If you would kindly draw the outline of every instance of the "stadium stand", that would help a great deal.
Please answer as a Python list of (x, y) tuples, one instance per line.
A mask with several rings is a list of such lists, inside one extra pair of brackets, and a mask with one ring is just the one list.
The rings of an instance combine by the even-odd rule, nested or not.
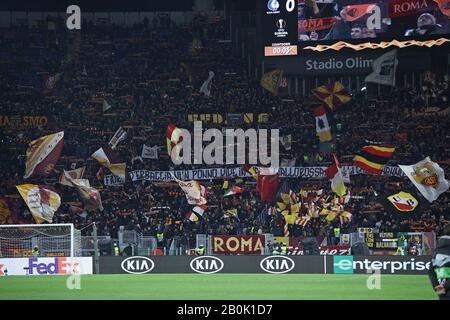
[[(428, 155), (448, 173), (450, 165), (448, 101), (448, 81), (441, 78), (419, 90), (399, 86), (374, 101), (359, 92), (352, 92), (352, 101), (339, 109), (329, 121), (337, 135), (334, 144), (323, 150), (316, 136), (311, 106), (319, 104), (314, 97), (287, 96), (282, 98), (264, 90), (248, 71), (246, 63), (228, 42), (216, 40), (226, 38), (226, 21), (210, 21), (199, 15), (191, 25), (178, 26), (163, 16), (131, 27), (87, 25), (76, 37), (60, 27), (51, 32), (45, 28), (15, 27), (2, 33), (0, 40), (0, 106), (1, 114), (0, 193), (8, 202), (11, 214), (5, 222), (14, 224), (32, 221), (31, 213), (16, 191), (16, 185), (22, 183), (28, 143), (44, 135), (64, 130), (64, 146), (54, 173), (38, 182), (53, 186), (62, 196), (62, 204), (54, 215), (53, 223), (72, 223), (87, 236), (92, 235), (92, 222), (96, 222), (99, 236), (117, 238), (119, 229), (132, 230), (145, 236), (155, 236), (162, 231), (167, 239), (178, 239), (188, 247), (195, 248), (196, 234), (273, 234), (280, 237), (286, 234), (284, 217), (279, 213), (267, 214), (267, 205), (262, 203), (253, 182), (246, 178), (247, 192), (223, 199), (222, 180), (203, 180), (203, 184), (208, 187), (208, 211), (198, 222), (192, 222), (185, 216), (189, 208), (184, 194), (176, 183), (126, 182), (124, 186), (105, 186), (102, 177), (108, 173), (90, 155), (102, 145), (106, 145), (119, 127), (127, 129), (127, 138), (114, 149), (126, 161), (128, 173), (135, 170), (175, 170), (166, 151), (166, 128), (169, 123), (176, 123), (179, 128), (193, 129), (188, 114), (269, 113), (269, 121), (259, 124), (260, 128), (280, 128), (282, 135), (292, 134), (292, 147), (288, 150), (281, 149), (283, 157), (294, 160), (296, 166), (327, 166), (331, 164), (331, 153), (336, 153), (342, 165), (351, 164), (353, 156), (370, 140), (396, 146), (396, 150), (388, 165), (416, 163)], [(314, 219), (304, 227), (296, 224), (289, 226), (290, 236), (333, 237), (334, 227), (341, 227), (341, 233), (356, 232), (358, 227), (376, 227), (385, 232), (435, 231), (440, 236), (444, 224), (450, 220), (450, 196), (448, 191), (418, 214), (406, 216), (385, 209), (378, 196), (414, 189), (406, 179), (386, 176), (354, 175), (348, 187), (353, 197), (348, 205), (353, 217), (350, 221)], [(84, 177), (101, 192), (104, 211), (87, 212), (78, 206), (80, 200), (75, 189), (57, 183), (62, 171), (86, 166)], [(331, 192), (328, 179), (289, 179), (282, 180), (292, 190), (324, 190), (325, 194)], [(140, 159), (142, 144), (160, 146), (158, 159)], [(215, 73), (209, 98), (198, 92), (210, 69)], [(46, 93), (42, 83), (43, 75), (53, 75), (63, 72), (53, 88)], [(238, 218), (223, 217), (230, 208), (237, 208)], [(176, 169), (201, 169), (201, 165), (180, 165)], [(204, 122), (204, 128), (221, 127), (220, 123)], [(424, 105), (434, 106), (438, 111), (431, 110)], [(244, 128), (255, 126), (244, 123)], [(103, 111), (104, 104), (111, 109)]]

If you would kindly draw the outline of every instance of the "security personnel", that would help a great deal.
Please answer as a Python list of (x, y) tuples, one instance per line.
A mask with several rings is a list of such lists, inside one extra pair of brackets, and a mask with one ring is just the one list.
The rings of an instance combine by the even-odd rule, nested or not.
[(119, 256), (120, 252), (119, 246), (118, 246), (117, 242), (114, 242), (114, 254), (115, 256)]
[(303, 155), (303, 160), (304, 164), (308, 164), (309, 162), (309, 156), (306, 154)]
[(282, 243), (281, 250), (281, 255), (287, 255), (287, 251), (288, 249), (286, 243)]
[(335, 227), (334, 230), (335, 241), (335, 245), (337, 245), (339, 243), (340, 237), (340, 227)]
[(398, 255), (405, 255), (404, 252), (404, 251), (403, 247), (398, 247), (395, 254)]
[(272, 255), (280, 255), (281, 253), (281, 247), (278, 245), (276, 245), (273, 250), (272, 253)]
[(337, 140), (340, 140), (341, 136), (342, 125), (341, 123), (337, 123), (336, 126), (337, 130), (336, 137)]
[(203, 256), (205, 251), (205, 249), (203, 245), (198, 245), (200, 246), (196, 248), (196, 255), (201, 256)]
[(450, 223), (447, 223), (444, 227), (444, 236), (440, 237), (439, 241), (432, 259), (431, 264), (429, 271), (429, 277), (432, 285), (435, 291), (438, 295), (440, 300), (450, 300)]
[(162, 232), (158, 232), (157, 235), (157, 239), (158, 243), (162, 243), (164, 239), (164, 233)]
[(323, 156), (319, 153), (317, 153), (316, 158), (317, 162), (319, 162), (319, 163), (323, 161), (324, 160)]
[(33, 247), (32, 252), (32, 256), (37, 257), (40, 255), (40, 251), (38, 246), (37, 245)]

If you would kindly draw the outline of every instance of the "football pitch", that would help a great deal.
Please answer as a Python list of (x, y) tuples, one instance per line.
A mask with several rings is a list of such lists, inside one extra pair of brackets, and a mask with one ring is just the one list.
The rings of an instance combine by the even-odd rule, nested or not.
[(66, 285), (69, 276), (12, 276), (0, 277), (0, 300), (46, 300), (97, 299), (138, 300), (142, 299), (155, 300), (284, 300), (324, 299), (329, 300), (383, 300), (388, 299), (411, 300), (437, 300), (436, 296), (432, 289), (427, 276), (419, 275), (381, 275), (380, 289), (368, 290), (367, 285), (368, 275), (350, 275), (284, 274), (280, 275), (270, 274), (265, 275), (257, 274), (213, 274), (209, 275), (195, 274), (147, 274), (143, 275), (84, 275), (80, 277), (80, 289), (68, 289)]

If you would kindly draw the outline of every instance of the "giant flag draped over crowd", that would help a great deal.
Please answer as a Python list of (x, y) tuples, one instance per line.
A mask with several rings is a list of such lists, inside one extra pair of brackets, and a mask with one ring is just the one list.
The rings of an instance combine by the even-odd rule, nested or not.
[(373, 174), (381, 174), (385, 166), (392, 156), (396, 148), (389, 147), (375, 146), (364, 146), (360, 152), (353, 159), (355, 165), (367, 172)]
[(63, 146), (63, 142), (64, 132), (62, 131), (57, 133), (48, 135), (32, 141), (29, 144), (26, 154), (27, 156), (25, 172), (24, 178), (27, 178), (35, 176), (46, 176), (50, 174), (58, 160)]
[(109, 145), (105, 145), (107, 146), (102, 147), (93, 153), (91, 157), (95, 159), (103, 166), (109, 169), (112, 173), (118, 177), (123, 181), (125, 181), (126, 171), (126, 163), (119, 160), (118, 155), (113, 151)]
[(351, 96), (346, 90), (342, 84), (338, 80), (332, 84), (328, 85), (324, 85), (312, 90), (312, 92), (318, 99), (326, 104), (330, 109), (334, 111), (337, 107), (346, 103), (351, 100)]
[(316, 123), (316, 131), (317, 135), (322, 142), (331, 141), (332, 139), (331, 130), (328, 121), (325, 109), (322, 105), (320, 106), (312, 109), (312, 111), (315, 117)]
[(325, 170), (325, 173), (328, 178), (331, 182), (331, 188), (338, 196), (342, 196), (346, 194), (346, 188), (344, 184), (344, 179), (340, 168), (339, 167), (339, 163), (334, 153), (333, 155), (333, 164)]
[(42, 185), (26, 184), (15, 186), (30, 210), (31, 213), (35, 220), (39, 224), (44, 222), (52, 223), (53, 218), (54, 214), (59, 207), (61, 203), (61, 199), (58, 193), (56, 192), (50, 187)]
[(430, 157), (426, 157), (425, 159), (415, 164), (411, 165), (398, 165), (414, 185), (426, 199), (430, 202), (435, 201), (441, 194), (449, 189), (449, 181), (445, 179), (444, 170), (435, 162), (431, 161)]

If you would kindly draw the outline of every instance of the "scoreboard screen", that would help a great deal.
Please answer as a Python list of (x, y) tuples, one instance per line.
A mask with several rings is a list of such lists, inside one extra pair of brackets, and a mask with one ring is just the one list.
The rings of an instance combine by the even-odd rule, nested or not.
[(259, 0), (263, 1), (262, 12), (262, 27), (264, 51), (264, 56), (282, 56), (297, 55), (299, 47), (324, 42), (331, 43), (339, 41), (361, 42), (408, 39), (423, 39), (450, 33), (450, 1), (446, 0)]

